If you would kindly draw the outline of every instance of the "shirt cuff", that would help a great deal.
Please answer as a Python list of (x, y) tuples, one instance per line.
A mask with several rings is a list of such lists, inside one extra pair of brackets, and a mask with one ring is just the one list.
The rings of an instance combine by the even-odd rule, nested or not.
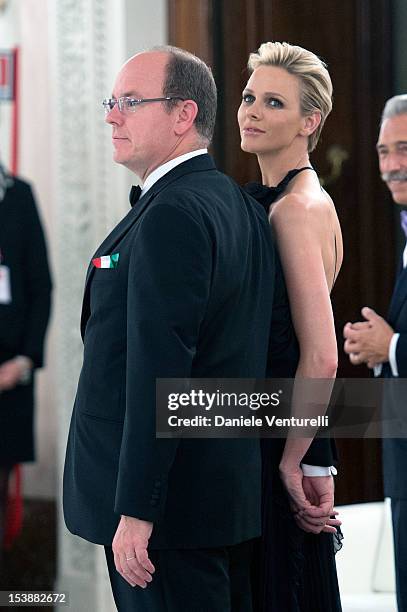
[(393, 376), (395, 377), (399, 376), (397, 363), (396, 356), (396, 352), (397, 344), (400, 334), (398, 333), (394, 333), (391, 339), (389, 347), (389, 362)]
[(21, 355), (19, 355), (14, 358), (14, 362), (18, 363), (21, 368), (20, 384), (24, 385), (28, 384), (31, 380), (32, 371), (33, 365), (31, 358)]
[(382, 370), (382, 365), (381, 363), (377, 365), (376, 365), (373, 367), (374, 377), (378, 377), (381, 376)]
[(304, 476), (311, 477), (324, 477), (333, 475), (333, 476), (337, 475), (337, 469), (333, 466), (318, 466), (301, 463), (301, 468), (303, 472)]

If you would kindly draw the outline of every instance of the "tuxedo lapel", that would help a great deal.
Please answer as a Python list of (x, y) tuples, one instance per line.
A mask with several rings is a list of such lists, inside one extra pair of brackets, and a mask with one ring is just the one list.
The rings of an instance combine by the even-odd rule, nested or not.
[(398, 314), (403, 304), (407, 299), (407, 268), (404, 268), (400, 273), (397, 278), (389, 309), (388, 316), (388, 320), (392, 325), (396, 321)]
[(209, 155), (201, 155), (186, 161), (176, 167), (165, 175), (153, 185), (149, 191), (143, 196), (140, 199), (124, 218), (118, 224), (101, 244), (94, 254), (88, 268), (86, 279), (86, 286), (88, 283), (94, 269), (92, 262), (94, 258), (110, 254), (112, 250), (120, 240), (140, 217), (157, 194), (173, 182), (177, 180), (186, 174), (193, 172), (205, 171), (216, 168), (212, 159)]
[(88, 284), (95, 268), (92, 262), (94, 258), (100, 257), (105, 255), (109, 255), (119, 241), (129, 230), (145, 210), (155, 194), (150, 190), (139, 201), (118, 224), (100, 245), (92, 256), (87, 272), (85, 288)]
[(146, 210), (153, 199), (164, 189), (172, 183), (187, 174), (194, 172), (201, 172), (211, 170), (216, 170), (213, 160), (208, 154), (203, 154), (188, 160), (177, 166), (158, 180), (149, 190), (134, 206), (129, 212), (118, 224), (101, 244), (93, 255), (87, 271), (81, 317), (81, 328), (82, 340), (84, 337), (85, 327), (90, 314), (90, 282), (92, 278), (95, 267), (91, 261), (95, 258), (111, 254), (115, 247)]
[(89, 264), (86, 277), (83, 301), (82, 303), (81, 322), (80, 326), (82, 339), (84, 339), (84, 335), (87, 321), (90, 315), (90, 284), (95, 268), (92, 260), (105, 255), (109, 255), (121, 239), (129, 230), (141, 215), (155, 195), (150, 190), (145, 196), (141, 198), (135, 207), (130, 210), (128, 214), (124, 217), (100, 245), (93, 255)]

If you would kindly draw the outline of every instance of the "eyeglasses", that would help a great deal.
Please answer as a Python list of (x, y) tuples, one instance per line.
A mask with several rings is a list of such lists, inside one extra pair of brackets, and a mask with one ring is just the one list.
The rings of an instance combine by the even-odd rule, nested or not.
[(121, 97), (117, 99), (113, 98), (105, 98), (102, 103), (106, 115), (114, 108), (117, 103), (119, 111), (125, 114), (131, 113), (135, 112), (137, 107), (143, 103), (156, 102), (168, 101), (173, 100), (186, 100), (178, 96), (168, 96), (166, 97), (161, 97), (146, 99), (138, 99), (127, 97)]

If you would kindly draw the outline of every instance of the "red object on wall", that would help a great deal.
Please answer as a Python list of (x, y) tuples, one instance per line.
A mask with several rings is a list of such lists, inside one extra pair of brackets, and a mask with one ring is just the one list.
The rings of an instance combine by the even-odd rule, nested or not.
[(15, 50), (0, 50), (0, 100), (14, 100), (14, 92), (15, 74), (14, 70)]
[(19, 49), (15, 48), (13, 52), (14, 62), (13, 60), (14, 76), (13, 99), (14, 101), (12, 111), (11, 156), (10, 170), (13, 175), (16, 175), (18, 171), (19, 136), (19, 85), (18, 81), (19, 75)]
[(4, 87), (7, 85), (8, 79), (8, 69), (9, 63), (6, 57), (2, 56), (1, 58), (0, 56), (0, 87)]
[(17, 464), (14, 468), (10, 478), (5, 520), (5, 530), (3, 546), (5, 550), (10, 549), (14, 541), (21, 532), (23, 520), (23, 504), (21, 486), (21, 466)]
[(13, 175), (16, 175), (18, 171), (19, 135), (19, 123), (18, 119), (19, 111), (19, 50), (17, 46), (16, 48), (9, 50), (0, 50), (0, 102), (11, 102), (12, 106), (11, 111), (11, 139), (10, 170)]

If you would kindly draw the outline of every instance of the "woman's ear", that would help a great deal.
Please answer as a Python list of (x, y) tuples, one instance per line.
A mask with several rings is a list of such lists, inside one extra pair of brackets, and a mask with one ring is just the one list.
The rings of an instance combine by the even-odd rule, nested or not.
[(300, 132), (303, 136), (309, 136), (317, 129), (320, 124), (321, 120), (321, 114), (318, 110), (309, 115), (305, 116), (303, 122), (303, 127)]

